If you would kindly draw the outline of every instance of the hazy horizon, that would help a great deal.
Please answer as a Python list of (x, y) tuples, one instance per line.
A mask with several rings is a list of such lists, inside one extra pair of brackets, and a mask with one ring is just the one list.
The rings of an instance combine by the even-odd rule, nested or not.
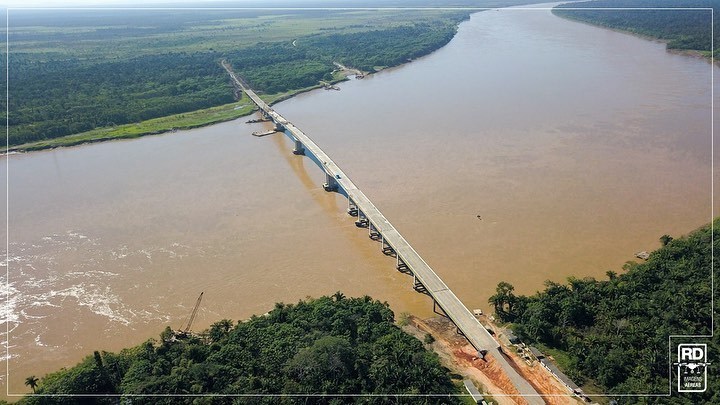
[[(0, 4), (1, 8), (21, 8), (96, 7), (100, 8), (117, 7), (140, 7), (144, 8), (155, 7), (283, 7), (325, 7), (329, 6), (340, 7), (381, 7), (406, 6), (415, 4), (430, 5), (439, 5), (445, 3), (451, 3), (447, 0), (399, 0), (381, 1), (378, 5), (371, 1), (372, 5), (365, 1), (359, 0), (152, 0), (150, 2), (139, 0), (18, 0), (1, 0)], [(472, 0), (468, 3), (475, 3)]]

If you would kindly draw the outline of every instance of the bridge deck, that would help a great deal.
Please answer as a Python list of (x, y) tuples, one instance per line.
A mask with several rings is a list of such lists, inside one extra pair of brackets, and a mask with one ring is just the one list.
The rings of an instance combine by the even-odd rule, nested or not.
[(225, 66), (232, 78), (254, 102), (262, 110), (276, 122), (282, 124), (292, 137), (301, 142), (307, 151), (313, 154), (322, 165), (323, 170), (337, 182), (378, 232), (382, 235), (384, 242), (390, 246), (407, 266), (415, 277), (421, 282), (431, 296), (453, 322), (475, 349), (488, 351), (501, 366), (524, 399), (531, 404), (543, 404), (544, 402), (530, 384), (518, 374), (499, 350), (499, 345), (489, 333), (432, 269), (384, 216), (380, 211), (320, 147), (299, 129), (271, 108), (237, 78), (228, 66)]

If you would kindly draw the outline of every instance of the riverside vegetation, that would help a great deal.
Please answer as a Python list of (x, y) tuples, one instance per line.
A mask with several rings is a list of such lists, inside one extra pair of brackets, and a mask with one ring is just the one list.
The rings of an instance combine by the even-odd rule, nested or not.
[(335, 82), (343, 78), (332, 73), (336, 62), (371, 72), (425, 55), (447, 43), (455, 34), (458, 23), (469, 16), (469, 11), (415, 10), (343, 11), (339, 10), (277, 11), (228, 10), (219, 11), (87, 10), (13, 10), (10, 15), (9, 94), (9, 144), (23, 150), (69, 145), (103, 139), (132, 137), (181, 128), (189, 128), (239, 117), (254, 110), (249, 100), (240, 101), (219, 61), (225, 59), (264, 97), (271, 100), (318, 86), (320, 80)]
[[(607, 271), (608, 280), (569, 278), (567, 285), (547, 281), (544, 290), (531, 296), (515, 296), (512, 285), (503, 282), (498, 285), (496, 294), (489, 299), (500, 319), (512, 323), (513, 330), (527, 343), (537, 344), (548, 353), (552, 354), (567, 374), (580, 384), (596, 385), (611, 397), (615, 394), (669, 393), (669, 364), (678, 359), (668, 357), (668, 339), (670, 335), (711, 335), (711, 300), (712, 248), (720, 249), (720, 238), (712, 234), (709, 224), (685, 237), (673, 239), (665, 234), (660, 241), (666, 245), (651, 254), (647, 261), (639, 264), (632, 262), (627, 263), (622, 274)], [(720, 370), (717, 361), (710, 364), (707, 374), (709, 387), (706, 392), (677, 396), (675, 383), (672, 398), (654, 397), (643, 398), (641, 403), (701, 404), (720, 403), (720, 379), (715, 378)], [(674, 339), (672, 348), (678, 343), (707, 343), (710, 356), (714, 358), (720, 351), (720, 339), (717, 334), (712, 338), (690, 338)], [(638, 403), (638, 397), (617, 397), (619, 403)], [(720, 227), (720, 219), (715, 219), (714, 228)]]
[[(218, 61), (225, 59), (268, 101), (281, 99), (319, 85), (319, 81), (336, 82), (343, 78), (333, 73), (334, 61), (370, 72), (396, 65), (429, 53), (447, 43), (453, 36), (460, 21), (467, 18), (472, 10), (221, 10), (173, 10), (12, 10), (10, 16), (8, 71), (9, 105), (9, 144), (12, 150), (31, 150), (118, 138), (128, 138), (203, 125), (232, 119), (251, 113), (253, 105), (240, 99)], [(665, 6), (653, 0), (600, 0), (556, 7), (553, 12), (559, 15), (666, 40), (669, 48), (710, 53), (710, 16), (707, 11), (613, 10), (563, 10), (563, 7), (640, 7)], [(673, 3), (670, 7), (715, 7), (719, 0), (685, 0)], [(468, 2), (468, 6), (493, 7), (499, 2)], [(529, 1), (517, 0), (503, 5), (525, 4)], [(720, 40), (720, 32), (716, 32), (714, 47)]]
[[(241, 117), (255, 110), (249, 100), (241, 100), (220, 64), (221, 59), (229, 61), (240, 76), (244, 77), (265, 101), (271, 103), (320, 86), (319, 80), (332, 83), (345, 79), (333, 69), (336, 62), (371, 73), (386, 67), (395, 66), (429, 53), (445, 45), (455, 34), (458, 24), (475, 10), (428, 9), (382, 9), (389, 4), (381, 1), (364, 2), (342, 1), (333, 3), (335, 7), (381, 7), (373, 10), (316, 9), (300, 10), (304, 3), (290, 2), (283, 5), (294, 10), (182, 9), (166, 10), (150, 9), (66, 10), (16, 9), (9, 11), (9, 82), (9, 150), (33, 150), (120, 138), (130, 138), (178, 129), (192, 128)], [(464, 0), (451, 5), (483, 8), (528, 4), (534, 0)], [(421, 7), (447, 5), (433, 0), (402, 1), (402, 7)]]
[[(293, 305), (277, 304), (268, 314), (235, 324), (229, 320), (218, 321), (200, 335), (177, 339), (169, 327), (160, 335), (160, 340), (151, 339), (136, 347), (123, 350), (119, 353), (96, 352), (74, 367), (49, 374), (34, 383), (36, 394), (84, 393), (89, 394), (133, 394), (132, 403), (204, 403), (306, 403), (309, 397), (313, 403), (394, 403), (397, 398), (393, 394), (437, 394), (433, 396), (413, 397), (413, 403), (461, 403), (447, 370), (442, 367), (436, 354), (426, 350), (418, 339), (406, 333), (394, 324), (394, 315), (387, 305), (369, 297), (349, 298), (338, 292), (332, 296), (305, 300)], [(22, 398), (20, 404), (53, 404), (76, 403), (76, 398), (66, 397), (39, 396)], [(84, 398), (90, 403), (118, 403), (117, 397)], [(205, 394), (248, 394), (257, 396), (246, 397), (201, 396)], [(328, 394), (324, 396), (277, 397), (284, 394)], [(170, 397), (146, 397), (142, 395), (159, 393), (174, 394)], [(353, 394), (373, 394), (373, 396), (349, 396)], [(197, 393), (200, 397), (182, 397)]]
[(717, 48), (720, 43), (720, 26), (712, 23), (712, 14), (710, 10), (613, 10), (577, 10), (584, 8), (713, 8), (712, 12), (717, 11), (720, 4), (720, 0), (681, 0), (670, 2), (655, 0), (597, 0), (588, 2), (568, 3), (554, 7), (553, 13), (559, 16), (606, 27), (625, 31), (661, 40), (667, 42), (667, 48), (675, 50), (696, 51), (710, 58), (712, 50)]

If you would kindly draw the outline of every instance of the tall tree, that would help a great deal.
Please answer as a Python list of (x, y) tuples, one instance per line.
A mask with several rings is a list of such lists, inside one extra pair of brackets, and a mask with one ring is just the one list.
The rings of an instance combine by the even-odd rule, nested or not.
[(509, 320), (512, 316), (515, 304), (517, 300), (513, 293), (514, 289), (514, 286), (507, 282), (503, 281), (496, 286), (496, 293), (489, 298), (489, 302), (493, 305), (496, 313), (502, 320)]
[(27, 377), (25, 381), (25, 385), (30, 387), (33, 391), (34, 394), (36, 392), (36, 388), (38, 384), (39, 379), (35, 376), (33, 375), (28, 377)]

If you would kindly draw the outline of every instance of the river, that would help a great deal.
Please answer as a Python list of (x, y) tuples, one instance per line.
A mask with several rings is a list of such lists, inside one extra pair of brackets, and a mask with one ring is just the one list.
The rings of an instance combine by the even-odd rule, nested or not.
[[(545, 280), (563, 281), (568, 277), (605, 277), (606, 270), (618, 271), (637, 251), (657, 249), (661, 234), (678, 236), (711, 221), (711, 65), (705, 61), (666, 52), (662, 44), (561, 19), (544, 10), (507, 10), (475, 13), (447, 46), (412, 63), (340, 85), (342, 91), (312, 91), (276, 105), (276, 109), (316, 141), (372, 200), (468, 307), (490, 310), (487, 300), (499, 281), (508, 281), (525, 294), (541, 289)], [(346, 200), (323, 190), (321, 172), (309, 159), (293, 156), (291, 141), (280, 135), (258, 138), (249, 135), (266, 127), (239, 120), (179, 133), (8, 156), (8, 169), (0, 164), (0, 176), (9, 178), (9, 278), (5, 318), (9, 331), (10, 393), (27, 392), (23, 379), (72, 365), (94, 350), (115, 351), (157, 336), (167, 324), (177, 329), (186, 321), (200, 291), (206, 292), (193, 330), (202, 330), (221, 318), (237, 320), (269, 311), (278, 300), (286, 303), (341, 291), (350, 296), (368, 295), (389, 302), (396, 314), (432, 315), (432, 301), (411, 289), (411, 278), (394, 270), (394, 264), (345, 213)]]

